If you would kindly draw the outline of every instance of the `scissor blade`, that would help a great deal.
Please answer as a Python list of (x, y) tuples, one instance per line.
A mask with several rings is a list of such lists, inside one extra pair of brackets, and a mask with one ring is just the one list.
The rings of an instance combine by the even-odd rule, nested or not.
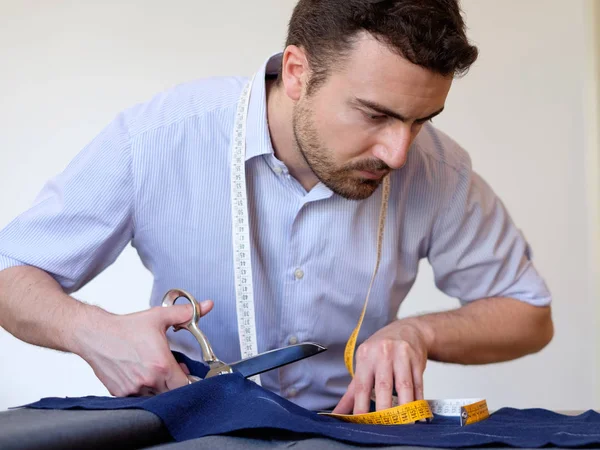
[(293, 345), (273, 350), (250, 357), (229, 365), (233, 370), (240, 373), (246, 378), (283, 366), (320, 353), (328, 349), (318, 344), (308, 342)]

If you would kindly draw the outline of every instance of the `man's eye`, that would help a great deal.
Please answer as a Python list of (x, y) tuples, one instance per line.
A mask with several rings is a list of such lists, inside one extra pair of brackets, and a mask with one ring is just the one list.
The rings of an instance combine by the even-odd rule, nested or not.
[(376, 114), (368, 114), (369, 119), (376, 121), (378, 121), (386, 119), (387, 117), (386, 115)]

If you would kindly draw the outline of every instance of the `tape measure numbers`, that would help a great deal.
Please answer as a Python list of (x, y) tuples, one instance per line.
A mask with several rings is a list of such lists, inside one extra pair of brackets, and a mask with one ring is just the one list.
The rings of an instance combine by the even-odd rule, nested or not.
[(460, 422), (461, 426), (471, 424), (488, 418), (490, 414), (488, 408), (487, 403), (485, 399), (478, 399), (473, 403), (468, 403), (460, 407)]
[[(258, 354), (254, 306), (250, 241), (245, 169), (246, 122), (251, 89), (254, 77), (244, 87), (237, 106), (231, 155), (231, 210), (236, 306), (240, 347), (242, 359)], [(383, 410), (365, 414), (349, 415), (326, 413), (320, 414), (355, 423), (392, 425), (413, 423), (422, 420), (431, 420), (435, 414), (460, 417), (461, 426), (480, 421), (490, 416), (485, 399), (421, 400), (398, 405), (395, 397), (396, 406)], [(354, 354), (359, 332), (363, 322), (372, 288), (380, 263), (386, 216), (388, 207), (390, 188), (390, 175), (383, 178), (382, 195), (377, 236), (376, 263), (360, 318), (347, 343), (344, 354), (344, 361), (350, 375), (354, 377)], [(249, 378), (260, 385), (259, 375)]]
[(435, 400), (419, 400), (399, 405), (386, 409), (369, 413), (352, 415), (348, 414), (318, 413), (319, 414), (358, 424), (371, 424), (388, 425), (411, 424), (423, 420), (430, 422), (436, 415), (458, 418), (461, 426), (467, 425), (484, 420), (489, 417), (489, 412), (486, 399), (437, 399)]
[(403, 424), (410, 424), (422, 420), (433, 419), (433, 413), (430, 406), (426, 400), (418, 400), (382, 410), (363, 414), (355, 414), (357, 415), (348, 414), (318, 413), (321, 415), (332, 417), (353, 423), (364, 424), (394, 425)]

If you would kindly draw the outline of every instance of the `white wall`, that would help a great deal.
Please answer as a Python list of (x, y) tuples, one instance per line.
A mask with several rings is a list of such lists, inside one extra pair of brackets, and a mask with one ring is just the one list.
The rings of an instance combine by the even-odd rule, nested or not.
[[(515, 362), (481, 367), (459, 367), (431, 363), (426, 372), (427, 397), (486, 396), (492, 409), (504, 406), (573, 409), (600, 408), (596, 382), (598, 378), (597, 286), (592, 277), (598, 260), (592, 255), (592, 219), (586, 183), (586, 138), (592, 131), (583, 113), (590, 110), (584, 87), (587, 50), (584, 29), (585, 0), (464, 0), (471, 38), (480, 46), (481, 58), (466, 78), (455, 83), (444, 114), (434, 123), (458, 139), (471, 152), (475, 167), (500, 194), (533, 246), (536, 262), (554, 294), (555, 340), (541, 353)], [(0, 227), (30, 204), (46, 179), (58, 172), (120, 110), (180, 82), (207, 75), (234, 74), (250, 75), (271, 52), (281, 49), (293, 0), (264, 0), (225, 2), (182, 0), (169, 2), (141, 0), (82, 2), (0, 1), (0, 167)], [(86, 365), (76, 357), (24, 344), (0, 329), (0, 410), (49, 396), (103, 395), (107, 393)], [(116, 263), (75, 296), (119, 314), (146, 309), (151, 279), (129, 246)], [(457, 304), (436, 291), (427, 264), (400, 315), (453, 307)]]

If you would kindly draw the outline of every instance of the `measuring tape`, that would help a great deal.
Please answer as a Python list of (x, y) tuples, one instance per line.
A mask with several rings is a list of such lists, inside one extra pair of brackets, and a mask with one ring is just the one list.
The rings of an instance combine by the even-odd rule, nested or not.
[[(233, 251), (237, 318), (238, 322), (238, 333), (242, 360), (258, 354), (255, 326), (255, 313), (254, 309), (251, 252), (249, 229), (245, 168), (246, 121), (252, 82), (251, 80), (244, 88), (237, 108), (233, 136), (231, 160), (231, 200)], [(261, 386), (259, 374), (249, 378)]]
[[(237, 107), (231, 155), (231, 208), (236, 305), (240, 346), (242, 358), (252, 357), (258, 353), (257, 348), (251, 260), (251, 246), (250, 242), (245, 170), (246, 120), (253, 77), (244, 87)], [(434, 414), (459, 417), (461, 426), (476, 422), (489, 417), (489, 413), (485, 399), (425, 400), (419, 400), (399, 405), (396, 397), (394, 397), (394, 407), (370, 413), (352, 415), (325, 413), (320, 414), (355, 423), (392, 425), (413, 423), (422, 420), (432, 420)], [(358, 322), (347, 343), (344, 354), (344, 361), (350, 376), (354, 377), (353, 361), (357, 339), (366, 311), (373, 284), (379, 267), (390, 191), (390, 175), (384, 177), (382, 185), (382, 196), (377, 237), (377, 253), (375, 269), (371, 278), (365, 302)], [(260, 379), (257, 375), (249, 379), (260, 385)]]
[(386, 409), (368, 413), (351, 415), (347, 414), (319, 413), (321, 415), (332, 417), (348, 422), (360, 424), (395, 425), (405, 425), (424, 420), (429, 422), (437, 415), (458, 418), (461, 426), (467, 425), (484, 420), (490, 416), (486, 400), (478, 398), (476, 399), (462, 399), (418, 400), (398, 405), (395, 398), (395, 406)]

